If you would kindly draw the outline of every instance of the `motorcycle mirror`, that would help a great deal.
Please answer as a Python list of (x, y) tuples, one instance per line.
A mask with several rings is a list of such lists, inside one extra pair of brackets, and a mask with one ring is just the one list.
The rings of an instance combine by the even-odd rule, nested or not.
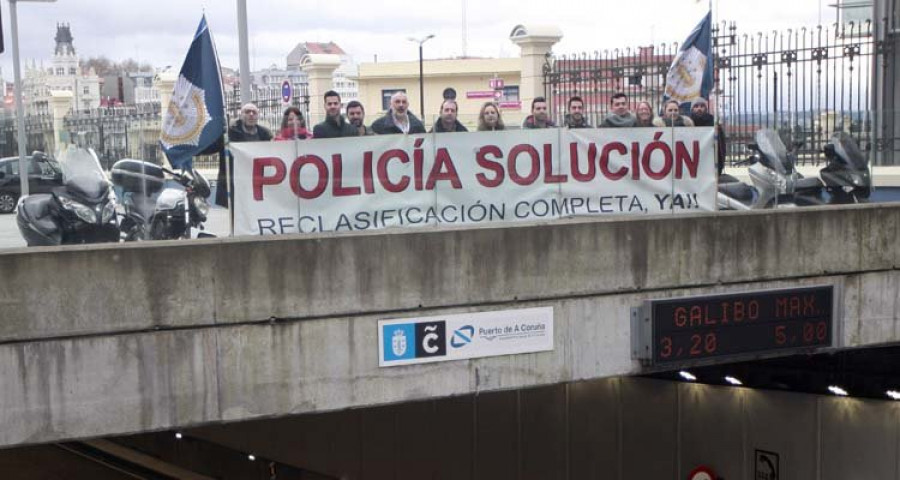
[(833, 157), (835, 154), (835, 148), (833, 144), (829, 143), (823, 147), (823, 153), (824, 153), (826, 157)]

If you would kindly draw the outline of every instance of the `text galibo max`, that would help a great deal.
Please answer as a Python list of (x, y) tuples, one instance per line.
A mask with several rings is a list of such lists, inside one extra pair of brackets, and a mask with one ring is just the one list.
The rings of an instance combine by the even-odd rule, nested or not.
[[(674, 309), (672, 321), (675, 327), (696, 327), (708, 325), (735, 323), (758, 320), (760, 316), (760, 304), (758, 300), (733, 300), (689, 306), (680, 306)], [(808, 318), (817, 316), (822, 314), (822, 310), (817, 304), (817, 297), (812, 294), (782, 296), (776, 298), (773, 304), (772, 318), (777, 319)]]

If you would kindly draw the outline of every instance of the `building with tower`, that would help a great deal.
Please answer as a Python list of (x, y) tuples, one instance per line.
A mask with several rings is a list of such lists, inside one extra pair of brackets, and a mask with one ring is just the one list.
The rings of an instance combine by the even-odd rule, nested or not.
[(47, 113), (51, 91), (67, 91), (72, 93), (72, 110), (88, 110), (100, 106), (100, 80), (94, 70), (82, 68), (74, 45), (74, 41), (69, 24), (57, 24), (54, 53), (49, 66), (42, 61), (38, 63), (32, 60), (31, 65), (26, 67), (23, 90), (25, 97), (26, 113)]

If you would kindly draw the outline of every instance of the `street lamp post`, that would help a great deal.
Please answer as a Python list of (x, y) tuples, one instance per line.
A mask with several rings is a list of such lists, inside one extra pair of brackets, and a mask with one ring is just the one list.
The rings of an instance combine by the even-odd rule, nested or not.
[(28, 175), (28, 170), (26, 160), (26, 145), (24, 111), (19, 55), (17, 15), (17, 3), (24, 1), (51, 3), (57, 0), (9, 0), (11, 21), (14, 70), (15, 94), (19, 163), (20, 189), (20, 198), (29, 194)]
[(420, 111), (421, 119), (424, 123), (425, 118), (424, 109), (424, 87), (423, 64), (423, 45), (428, 39), (434, 38), (435, 34), (430, 34), (420, 39), (412, 37), (408, 37), (408, 40), (418, 44), (419, 48), (419, 76), (420, 98)]

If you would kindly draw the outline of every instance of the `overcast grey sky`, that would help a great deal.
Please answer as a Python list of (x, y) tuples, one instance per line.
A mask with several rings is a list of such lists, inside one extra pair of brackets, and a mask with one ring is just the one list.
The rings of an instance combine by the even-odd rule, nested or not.
[[(359, 62), (401, 60), (417, 60), (418, 48), (405, 38), (433, 33), (436, 37), (425, 44), (425, 58), (446, 58), (462, 54), (462, 0), (377, 0), (373, 1), (309, 0), (248, 0), (251, 61), (252, 70), (275, 64), (283, 67), (287, 53), (300, 41), (335, 41)], [(102, 55), (118, 61), (129, 57), (158, 66), (180, 66), (204, 8), (224, 66), (238, 67), (236, 0), (59, 0), (55, 3), (18, 3), (21, 59), (51, 59), (56, 22), (70, 23), (77, 51), (82, 58)], [(476, 56), (517, 56), (518, 48), (507, 39), (516, 24), (550, 24), (560, 27), (565, 38), (553, 49), (558, 54), (638, 46), (653, 43), (682, 41), (707, 10), (708, 1), (682, 0), (501, 0), (467, 1), (468, 54)], [(719, 20), (738, 20), (741, 34), (816, 25), (820, 17), (829, 24), (835, 20), (835, 10), (825, 0), (713, 0), (714, 16)], [(4, 79), (12, 80), (12, 51), (8, 2), (2, 2), (6, 51), (0, 58)]]

